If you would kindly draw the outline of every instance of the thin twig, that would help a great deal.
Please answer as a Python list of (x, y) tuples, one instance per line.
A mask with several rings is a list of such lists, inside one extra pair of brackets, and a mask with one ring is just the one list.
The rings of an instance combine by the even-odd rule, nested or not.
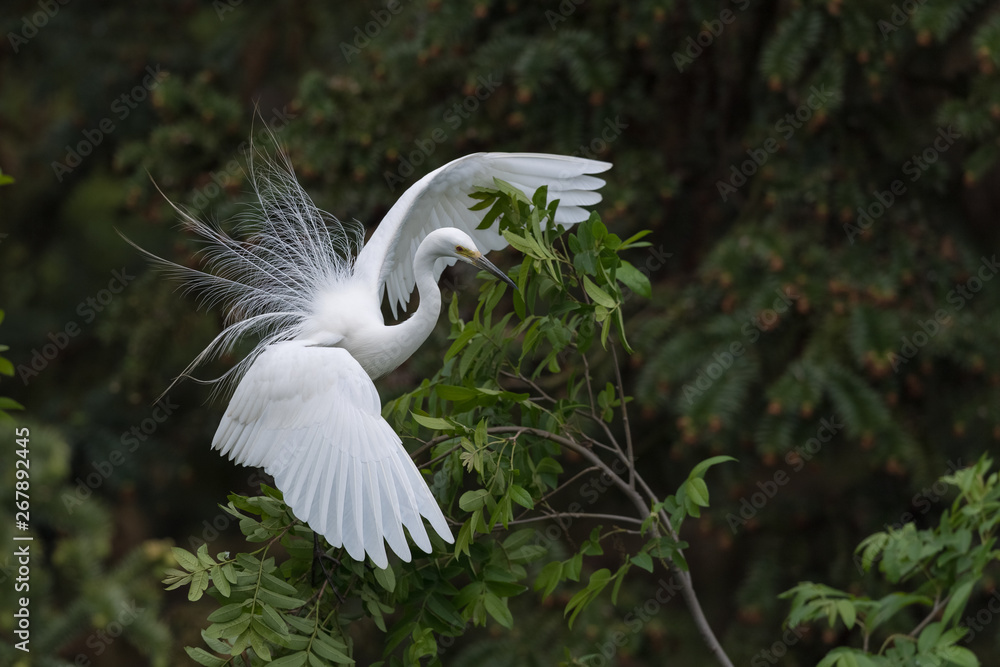
[(951, 596), (950, 595), (940, 600), (940, 593), (935, 597), (935, 601), (929, 613), (909, 634), (910, 637), (916, 637), (926, 626), (932, 622), (938, 613), (948, 602)]
[(449, 456), (454, 452), (462, 448), (460, 444), (452, 447), (440, 455), (423, 464), (419, 465), (418, 468), (420, 469), (428, 467)]
[(627, 456), (630, 463), (629, 470), (629, 483), (632, 488), (635, 488), (635, 484), (636, 474), (635, 470), (633, 445), (630, 428), (626, 399), (619, 362), (616, 350), (613, 344), (611, 348), (618, 391), (626, 441)]
[(434, 446), (452, 439), (460, 438), (462, 436), (454, 433), (449, 435), (444, 435), (435, 437), (427, 441), (415, 451), (410, 454), (411, 459), (417, 459), (420, 455)]
[[(597, 470), (596, 466), (591, 466), (584, 469), (566, 481), (561, 484), (538, 500), (537, 505), (545, 502), (560, 491), (570, 486), (575, 481), (587, 473)], [(515, 517), (518, 519), (531, 510), (525, 510), (519, 517)]]
[(536, 391), (543, 399), (553, 403), (557, 403), (557, 400), (544, 391), (537, 383), (521, 374), (517, 374), (506, 371), (501, 371), (501, 374), (507, 377), (526, 383)]
[(508, 525), (521, 524), (549, 520), (557, 520), (563, 518), (579, 518), (602, 519), (620, 522), (630, 523), (638, 525), (642, 525), (642, 520), (622, 515), (599, 513), (573, 512), (551, 512), (538, 516), (508, 521)]

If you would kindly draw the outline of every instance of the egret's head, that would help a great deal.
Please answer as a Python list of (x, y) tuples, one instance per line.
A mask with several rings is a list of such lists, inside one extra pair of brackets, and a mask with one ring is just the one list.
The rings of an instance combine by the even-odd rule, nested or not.
[(483, 256), (470, 236), (461, 230), (454, 228), (444, 228), (435, 231), (428, 235), (428, 240), (432, 239), (439, 253), (445, 257), (453, 257), (491, 273), (515, 289), (516, 285), (510, 278)]

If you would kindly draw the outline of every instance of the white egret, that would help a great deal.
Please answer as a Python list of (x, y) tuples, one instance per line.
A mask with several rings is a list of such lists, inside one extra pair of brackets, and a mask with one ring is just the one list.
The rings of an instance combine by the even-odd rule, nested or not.
[[(206, 240), (204, 272), (153, 257), (202, 293), (203, 302), (224, 304), (228, 325), (192, 363), (182, 376), (206, 359), (228, 350), (245, 334), (258, 334), (261, 343), (223, 378), (238, 383), (211, 445), (237, 463), (266, 469), (296, 516), (357, 561), (368, 555), (378, 568), (388, 565), (384, 542), (405, 562), (411, 558), (403, 527), (418, 547), (429, 554), (432, 546), (421, 517), (448, 543), (455, 540), (440, 508), (396, 433), (382, 417), (380, 401), (373, 381), (397, 368), (426, 340), (440, 315), (441, 295), (437, 282), (444, 268), (460, 260), (486, 270), (513, 286), (513, 282), (481, 254), (508, 245), (496, 228), (476, 229), (487, 211), (471, 211), (468, 193), (499, 178), (531, 196), (539, 186), (548, 185), (548, 200), (561, 200), (555, 221), (568, 226), (588, 218), (583, 206), (598, 203), (603, 180), (591, 175), (610, 169), (610, 163), (558, 155), (481, 153), (460, 158), (423, 177), (400, 197), (353, 261), (351, 256), (364, 237), (360, 226), (348, 227), (318, 209), (296, 180), (287, 156), (277, 162), (250, 155), (250, 178), (259, 202), (242, 221), (242, 241), (177, 209), (187, 227)], [(380, 307), (386, 297), (394, 316), (405, 308), (415, 285), (420, 303), (411, 316), (398, 324), (386, 325)]]

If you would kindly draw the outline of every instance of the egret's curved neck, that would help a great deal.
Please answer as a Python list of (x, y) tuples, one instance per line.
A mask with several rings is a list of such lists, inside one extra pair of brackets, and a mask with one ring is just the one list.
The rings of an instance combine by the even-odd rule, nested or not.
[(438, 257), (428, 246), (425, 240), (418, 248), (414, 258), (413, 268), (419, 299), (418, 307), (411, 317), (399, 324), (388, 328), (393, 331), (395, 340), (399, 348), (401, 363), (415, 352), (426, 339), (434, 328), (439, 317), (442, 302), (440, 289), (434, 276), (434, 264)]

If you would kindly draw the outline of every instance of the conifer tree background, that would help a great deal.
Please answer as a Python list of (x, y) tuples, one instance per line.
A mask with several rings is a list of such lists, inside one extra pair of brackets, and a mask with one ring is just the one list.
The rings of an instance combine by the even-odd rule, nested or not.
[[(608, 1), (599, 0), (346, 3), (69, 2), (8, 2), (0, 12), (0, 169), (15, 182), (0, 189), (0, 335), (14, 368), (0, 390), (27, 407), (12, 418), (40, 430), (35, 457), (46, 489), (34, 516), (47, 558), (38, 562), (32, 609), (39, 629), (73, 638), (50, 651), (64, 665), (82, 655), (94, 664), (181, 664), (204, 619), (196, 606), (156, 585), (167, 556), (163, 543), (240, 550), (243, 537), (217, 503), (258, 483), (253, 471), (231, 466), (208, 448), (223, 404), (208, 404), (206, 388), (185, 382), (153, 404), (168, 383), (218, 331), (220, 314), (199, 312), (115, 233), (116, 229), (160, 255), (191, 264), (194, 250), (162, 196), (221, 220), (237, 212), (249, 186), (239, 164), (254, 126), (267, 123), (285, 143), (301, 181), (323, 209), (373, 226), (407, 186), (449, 160), (476, 151), (535, 151), (583, 155), (614, 162), (599, 210), (606, 225), (622, 237), (650, 227), (652, 247), (628, 258), (651, 275), (653, 298), (629, 300), (633, 355), (624, 381), (637, 398), (631, 409), (640, 461), (665, 490), (674, 489), (695, 462), (719, 453), (739, 459), (713, 473), (711, 508), (686, 526), (697, 586), (710, 621), (736, 663), (811, 665), (848, 635), (819, 626), (789, 634), (780, 624), (789, 607), (776, 595), (806, 579), (880, 594), (878, 580), (858, 570), (853, 551), (862, 538), (889, 525), (932, 525), (951, 499), (935, 480), (997, 448), (1000, 440), (1000, 172), (1000, 5), (986, 0)], [(488, 641), (566, 645), (576, 654), (609, 652), (605, 664), (708, 664), (680, 601), (664, 604), (653, 617), (636, 614), (658, 582), (654, 577), (567, 629), (558, 607), (517, 609), (515, 631), (474, 631), (446, 651), (445, 664), (484, 664), (475, 649)], [(444, 325), (409, 363), (378, 386), (385, 396), (399, 395), (437, 368), (446, 345)], [(986, 665), (1000, 658), (996, 614), (968, 645)], [(115, 641), (96, 640), (131, 599), (145, 610)], [(997, 593), (995, 568), (966, 607), (972, 620)], [(624, 499), (591, 483), (569, 494), (614, 506)], [(11, 505), (2, 501), (0, 533), (13, 525)], [(3, 609), (12, 608), (13, 588), (0, 583)], [(10, 615), (2, 616), (0, 634), (10, 636)], [(628, 640), (606, 648), (617, 630)], [(474, 298), (475, 287), (450, 284)]]

